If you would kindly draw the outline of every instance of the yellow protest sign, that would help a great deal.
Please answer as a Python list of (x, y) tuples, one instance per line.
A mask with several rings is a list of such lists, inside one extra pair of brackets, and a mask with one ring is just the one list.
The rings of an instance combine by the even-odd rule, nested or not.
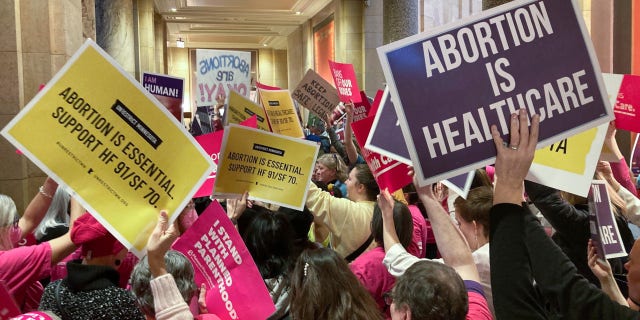
[(272, 132), (296, 138), (303, 138), (304, 136), (297, 113), (294, 107), (293, 101), (288, 90), (259, 90), (261, 102), (267, 114), (269, 123)]
[(251, 198), (299, 210), (303, 208), (311, 175), (314, 167), (319, 146), (313, 142), (267, 132), (260, 130), (232, 124), (225, 130), (213, 195), (219, 198), (235, 198), (240, 196), (243, 192), (248, 191)]
[(236, 92), (237, 91), (230, 91), (226, 118), (229, 124), (239, 124), (255, 114), (257, 119), (257, 127), (262, 130), (271, 132), (268, 125), (264, 109), (260, 106)]
[(92, 41), (88, 40), (33, 100), (3, 129), (2, 134), (44, 171), (58, 181), (67, 184), (77, 195), (78, 200), (121, 242), (140, 257), (144, 254), (147, 238), (156, 223), (159, 209), (168, 209), (172, 222), (213, 168), (212, 162), (178, 121), (134, 79), (124, 71)]
[(536, 151), (532, 165), (526, 180), (537, 182), (558, 189), (582, 196), (586, 197), (602, 148), (608, 125), (608, 122), (595, 128), (590, 129), (543, 148)]

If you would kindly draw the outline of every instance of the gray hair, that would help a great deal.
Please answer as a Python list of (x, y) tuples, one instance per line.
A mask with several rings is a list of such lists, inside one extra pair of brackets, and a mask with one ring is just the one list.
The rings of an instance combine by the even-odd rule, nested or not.
[(35, 239), (41, 240), (47, 233), (47, 229), (56, 227), (61, 225), (69, 227), (69, 216), (68, 211), (69, 207), (70, 195), (66, 192), (62, 186), (58, 186), (51, 203), (44, 217), (34, 232)]
[(8, 250), (13, 247), (13, 243), (11, 237), (11, 229), (13, 225), (16, 221), (18, 216), (16, 206), (12, 198), (4, 194), (0, 194), (0, 250)]
[[(194, 279), (194, 269), (189, 260), (180, 252), (174, 250), (170, 250), (165, 253), (164, 258), (167, 272), (173, 276), (176, 284), (185, 302), (188, 304), (196, 291), (196, 285)], [(135, 296), (139, 306), (145, 314), (155, 317), (154, 301), (152, 291), (149, 284), (152, 277), (149, 267), (148, 258), (146, 257), (135, 266), (130, 279), (131, 290)]]

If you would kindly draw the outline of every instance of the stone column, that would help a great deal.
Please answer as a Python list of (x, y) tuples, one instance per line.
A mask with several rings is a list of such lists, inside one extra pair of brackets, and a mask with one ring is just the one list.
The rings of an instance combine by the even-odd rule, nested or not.
[(384, 44), (399, 40), (418, 33), (419, 31), (419, 20), (420, 14), (419, 10), (420, 6), (418, 0), (398, 0), (394, 1), (383, 1), (383, 40)]
[(385, 80), (379, 60), (376, 47), (383, 46), (383, 0), (374, 0), (365, 4), (364, 13), (364, 57), (365, 61), (364, 74), (365, 81), (363, 88), (369, 97), (374, 97), (377, 90), (383, 87)]
[[(48, 82), (83, 42), (82, 9), (81, 0), (52, 0), (48, 1), (32, 0), (2, 0), (0, 4), (0, 65), (3, 71), (0, 80), (0, 127), (4, 127), (36, 94), (40, 85)], [(0, 137), (0, 153), (2, 157), (0, 164), (0, 193), (9, 195), (15, 202), (19, 213), (21, 214), (44, 180), (45, 174), (23, 156), (16, 154), (15, 149), (6, 139)]]
[(119, 63), (122, 68), (130, 74), (135, 77), (136, 72), (134, 40), (134, 35), (133, 0), (95, 0), (96, 30), (96, 42), (102, 48)]
[(138, 8), (138, 26), (139, 48), (139, 63), (141, 72), (151, 72), (155, 73), (159, 71), (156, 70), (155, 39), (154, 34), (155, 30), (154, 21), (154, 9), (152, 0), (137, 0)]

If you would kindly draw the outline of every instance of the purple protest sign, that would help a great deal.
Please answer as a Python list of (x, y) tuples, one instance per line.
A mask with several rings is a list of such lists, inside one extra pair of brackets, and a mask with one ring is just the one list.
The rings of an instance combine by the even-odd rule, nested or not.
[(594, 180), (591, 185), (588, 197), (589, 203), (590, 221), (591, 239), (595, 242), (599, 257), (608, 259), (613, 258), (627, 256), (627, 253), (621, 239), (611, 206), (605, 182), (600, 180)]
[(142, 78), (142, 84), (145, 88), (148, 91), (161, 102), (178, 121), (182, 122), (182, 118), (183, 114), (182, 109), (184, 85), (184, 79), (161, 74), (146, 73), (145, 71)]
[(475, 170), (474, 170), (467, 173), (456, 176), (442, 181), (443, 184), (463, 198), (466, 199), (472, 184), (473, 180), (475, 176)]
[(493, 163), (496, 153), (489, 126), (495, 124), (504, 137), (508, 134), (510, 114), (522, 106), (530, 112), (541, 114), (539, 147), (543, 147), (613, 119), (613, 114), (603, 85), (597, 60), (579, 10), (571, 0), (519, 0), (503, 5), (431, 31), (413, 36), (378, 48), (381, 63), (416, 173), (421, 185), (448, 178)]
[(411, 165), (410, 154), (405, 142), (400, 143), (400, 139), (404, 140), (402, 130), (399, 124), (398, 117), (389, 93), (389, 89), (387, 86), (384, 91), (378, 108), (375, 117), (371, 133), (369, 135), (365, 144), (366, 148), (396, 160), (403, 163)]

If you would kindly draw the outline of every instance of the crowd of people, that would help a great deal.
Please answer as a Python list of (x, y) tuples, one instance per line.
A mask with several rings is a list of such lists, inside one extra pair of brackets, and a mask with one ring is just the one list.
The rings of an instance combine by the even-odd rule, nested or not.
[[(495, 126), (491, 128), (497, 155), (495, 166), (478, 169), (470, 192), (463, 197), (445, 189), (439, 184), (420, 186), (416, 181), (400, 190), (381, 189), (352, 136), (353, 105), (346, 104), (345, 139), (339, 139), (331, 122), (314, 127), (314, 135), (328, 137), (329, 143), (317, 160), (303, 212), (250, 200), (248, 192), (239, 199), (225, 201), (224, 206), (246, 246), (271, 297), (276, 310), (269, 319), (638, 319), (640, 307), (640, 242), (636, 242), (627, 224), (640, 224), (640, 201), (627, 165), (617, 145), (613, 122), (604, 141), (620, 162), (600, 162), (593, 178), (606, 181), (621, 239), (630, 255), (607, 260), (598, 259), (596, 246), (590, 240), (589, 210), (586, 199), (524, 180), (532, 162), (538, 138), (539, 117), (520, 110), (511, 116), (509, 140), (504, 142)], [(195, 283), (192, 263), (182, 253), (170, 249), (173, 243), (189, 228), (208, 199), (193, 199), (173, 225), (169, 223), (166, 211), (159, 211), (157, 224), (148, 241), (146, 257), (139, 260), (55, 181), (48, 177), (21, 215), (10, 197), (0, 194), (0, 280), (23, 313), (18, 319), (219, 319), (218, 311), (206, 307), (206, 287)], [(551, 225), (552, 231), (541, 226), (541, 218)]]

